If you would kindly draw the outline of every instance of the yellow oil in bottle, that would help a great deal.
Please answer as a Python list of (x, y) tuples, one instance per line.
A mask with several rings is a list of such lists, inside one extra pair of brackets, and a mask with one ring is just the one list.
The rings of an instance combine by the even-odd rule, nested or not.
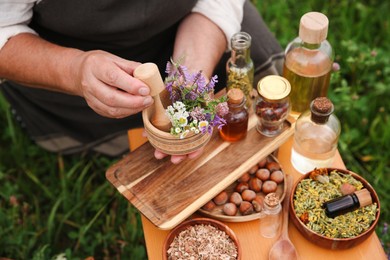
[(293, 50), (286, 55), (286, 59), (283, 71), (283, 77), (289, 81), (291, 85), (290, 102), (291, 100), (291, 113), (296, 115), (301, 113), (309, 108), (311, 101), (318, 97), (327, 95), (330, 79), (332, 64), (332, 60), (325, 54), (319, 51), (302, 48), (298, 48)]

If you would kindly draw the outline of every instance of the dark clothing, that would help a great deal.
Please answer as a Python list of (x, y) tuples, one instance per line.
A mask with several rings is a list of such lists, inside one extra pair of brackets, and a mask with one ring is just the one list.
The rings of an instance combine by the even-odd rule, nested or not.
[[(51, 42), (64, 46), (76, 48), (87, 51), (101, 49), (129, 60), (144, 62), (154, 62), (159, 66), (160, 72), (164, 73), (166, 64), (173, 52), (173, 45), (178, 24), (189, 13), (196, 2), (195, 0), (150, 1), (92, 0), (79, 1), (75, 0), (60, 1), (53, 0), (47, 1), (43, 0), (34, 7), (34, 15), (30, 25), (41, 37)], [(119, 155), (127, 151), (128, 145), (126, 133), (128, 129), (142, 126), (141, 113), (122, 119), (113, 119), (100, 116), (91, 109), (83, 98), (45, 90), (25, 87), (9, 81), (2, 84), (0, 88), (5, 96), (9, 101), (18, 118), (23, 124), (32, 138), (40, 145), (50, 151), (61, 152), (65, 154), (91, 150), (113, 156)], [(255, 82), (264, 75), (280, 73), (281, 67), (276, 70), (274, 60), (281, 62), (283, 58), (283, 51), (273, 36), (268, 30), (255, 8), (247, 0), (244, 10), (244, 20), (242, 24), (242, 31), (248, 32), (252, 37), (251, 55), (255, 65)], [(220, 79), (219, 88), (224, 87), (225, 65), (230, 53), (226, 53), (215, 72)], [(148, 15), (153, 14), (152, 20)]]

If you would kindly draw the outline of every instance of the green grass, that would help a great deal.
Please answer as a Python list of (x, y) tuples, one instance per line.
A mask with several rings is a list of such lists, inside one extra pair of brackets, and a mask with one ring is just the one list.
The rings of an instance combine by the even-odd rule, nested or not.
[[(101, 156), (89, 156), (85, 155), (66, 157), (46, 152), (33, 144), (25, 133), (13, 120), (7, 103), (0, 96), (0, 212), (0, 257), (7, 257), (17, 259), (50, 259), (59, 254), (64, 254), (69, 259), (84, 259), (90, 255), (98, 259), (147, 259), (139, 214), (116, 190), (105, 178), (105, 171), (115, 160)], [(390, 219), (390, 132), (390, 105), (390, 51), (388, 43), (390, 42), (388, 10), (390, 9), (388, 1), (284, 1), (256, 0), (256, 4), (283, 47), (297, 35), (299, 20), (304, 13), (311, 10), (324, 12), (330, 19), (328, 38), (335, 50), (336, 62), (340, 64), (340, 71), (332, 75), (330, 96), (336, 107), (336, 112), (342, 123), (342, 132), (339, 144), (339, 149), (347, 168), (359, 173), (373, 185), (379, 195), (381, 203), (381, 219), (376, 231), (388, 255), (390, 251), (390, 236), (386, 229)]]

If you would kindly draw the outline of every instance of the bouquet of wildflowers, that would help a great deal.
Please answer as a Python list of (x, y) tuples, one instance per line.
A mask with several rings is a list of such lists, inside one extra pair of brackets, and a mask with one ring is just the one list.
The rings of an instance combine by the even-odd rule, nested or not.
[(195, 134), (202, 133), (211, 133), (215, 125), (219, 130), (226, 122), (223, 117), (228, 113), (228, 108), (225, 95), (218, 99), (213, 99), (214, 91), (214, 87), (217, 82), (217, 75), (213, 76), (208, 83), (201, 71), (194, 73), (189, 73), (186, 67), (177, 63), (171, 61), (167, 63), (166, 70), (167, 76), (165, 79), (165, 84), (166, 88), (170, 94), (172, 104), (166, 108), (166, 113), (172, 123), (171, 134), (183, 138), (191, 132)]

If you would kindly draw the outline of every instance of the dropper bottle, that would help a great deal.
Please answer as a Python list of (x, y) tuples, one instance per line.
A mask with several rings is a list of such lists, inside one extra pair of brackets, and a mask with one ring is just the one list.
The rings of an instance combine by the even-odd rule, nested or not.
[(331, 218), (350, 212), (362, 207), (372, 204), (372, 200), (370, 192), (365, 188), (351, 194), (336, 198), (326, 202), (323, 205), (326, 215)]

